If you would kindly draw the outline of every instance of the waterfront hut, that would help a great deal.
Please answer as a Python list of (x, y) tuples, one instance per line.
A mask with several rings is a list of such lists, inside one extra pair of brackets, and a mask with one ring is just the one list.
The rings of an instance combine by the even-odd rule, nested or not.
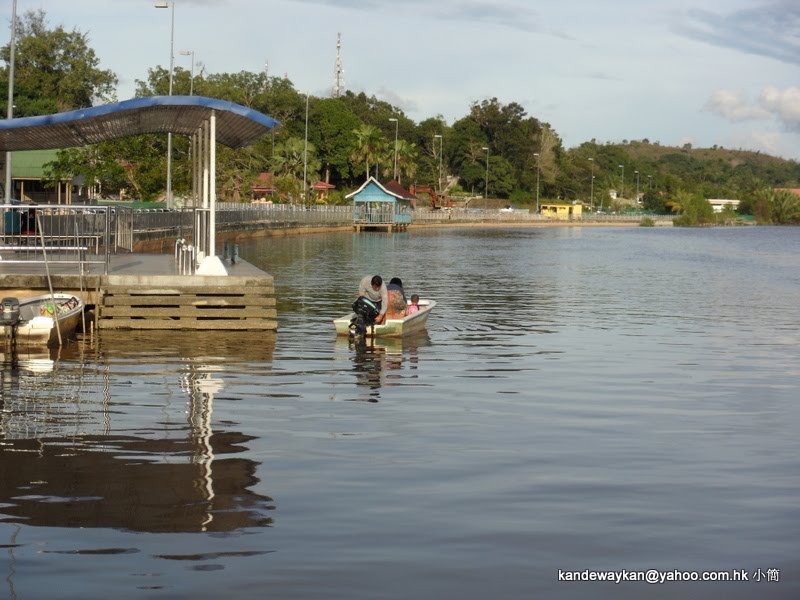
[(359, 231), (369, 229), (385, 230), (391, 232), (397, 230), (406, 230), (412, 220), (411, 213), (411, 204), (415, 197), (394, 180), (383, 185), (372, 176), (363, 185), (345, 197), (353, 200), (353, 218), (354, 230)]
[(570, 220), (582, 217), (582, 204), (542, 204), (540, 211), (544, 217), (560, 220)]

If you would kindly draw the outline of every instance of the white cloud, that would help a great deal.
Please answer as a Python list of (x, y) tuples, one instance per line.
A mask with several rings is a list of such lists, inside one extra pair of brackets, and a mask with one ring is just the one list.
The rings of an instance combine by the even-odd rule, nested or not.
[(738, 122), (748, 120), (768, 119), (772, 114), (764, 108), (750, 105), (744, 100), (742, 93), (730, 90), (716, 90), (706, 103), (706, 109), (713, 113), (721, 116), (732, 122)]
[(800, 87), (789, 87), (782, 90), (774, 86), (767, 86), (761, 93), (757, 104), (746, 101), (741, 92), (729, 90), (718, 90), (714, 92), (706, 103), (705, 108), (710, 112), (718, 115), (732, 122), (740, 122), (750, 120), (764, 120), (773, 118), (782, 124), (789, 131), (800, 132)]
[(800, 87), (791, 87), (781, 90), (772, 86), (770, 86), (764, 89), (760, 97), (760, 102), (764, 109), (768, 111), (779, 119), (782, 124), (792, 131), (800, 131)]
[(763, 152), (772, 156), (785, 157), (792, 157), (792, 150), (786, 140), (781, 134), (773, 132), (752, 131), (748, 133), (738, 134), (730, 136), (728, 142), (724, 145), (729, 148), (740, 148)]

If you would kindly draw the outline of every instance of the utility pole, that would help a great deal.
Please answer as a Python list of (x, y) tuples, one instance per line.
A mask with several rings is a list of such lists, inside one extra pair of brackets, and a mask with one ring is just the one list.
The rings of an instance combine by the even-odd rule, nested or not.
[[(13, 113), (14, 81), (15, 57), (16, 31), (16, 15), (17, 1), (13, 0), (12, 7), (11, 32), (10, 41), (10, 55), (8, 77), (8, 91), (7, 114), (7, 119), (13, 119)], [(4, 195), (6, 203), (10, 203), (12, 192), (12, 159), (11, 152), (6, 151), (5, 160), (5, 182)]]

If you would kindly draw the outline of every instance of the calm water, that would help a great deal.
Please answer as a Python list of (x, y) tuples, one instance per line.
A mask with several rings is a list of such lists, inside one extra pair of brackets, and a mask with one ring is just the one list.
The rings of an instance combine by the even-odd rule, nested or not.
[[(482, 598), (799, 598), (800, 579), (800, 228), (755, 228), (702, 230), (619, 228), (442, 229), (404, 234), (337, 234), (262, 240), (242, 247), (242, 256), (275, 275), (280, 327), (277, 335), (168, 335), (120, 333), (72, 345), (58, 355), (5, 356), (0, 378), (0, 597), (21, 600), (91, 598), (477, 599)], [(334, 336), (330, 319), (346, 311), (361, 275), (402, 276), (407, 290), (439, 301), (425, 335), (358, 351)], [(711, 583), (559, 582), (559, 570), (739, 571), (780, 581)]]

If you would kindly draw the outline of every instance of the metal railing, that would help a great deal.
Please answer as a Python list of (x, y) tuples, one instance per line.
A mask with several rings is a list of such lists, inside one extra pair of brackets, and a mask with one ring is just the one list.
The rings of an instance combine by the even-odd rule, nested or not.
[(106, 207), (90, 207), (66, 205), (22, 205), (2, 204), (0, 210), (3, 219), (0, 240), (2, 263), (40, 263), (77, 264), (82, 272), (90, 264), (103, 265), (104, 273), (108, 273), (109, 255), (115, 248), (116, 236), (111, 234), (113, 210)]
[[(617, 215), (589, 213), (568, 219), (559, 219), (554, 216), (540, 215), (528, 210), (503, 211), (488, 209), (474, 209), (458, 207), (441, 209), (419, 208), (412, 211), (395, 213), (390, 209), (367, 213), (362, 207), (344, 206), (314, 206), (255, 203), (251, 204), (231, 203), (218, 203), (216, 213), (217, 228), (221, 231), (243, 225), (285, 226), (324, 225), (337, 226), (361, 222), (374, 223), (407, 222), (432, 223), (461, 222), (533, 223), (556, 222), (639, 222), (645, 215)], [(195, 209), (168, 210), (164, 209), (138, 209), (133, 214), (133, 231), (138, 233), (163, 231), (169, 233), (169, 237), (191, 237), (196, 220), (193, 216)], [(673, 219), (671, 215), (648, 215), (658, 221)]]
[(352, 213), (352, 217), (353, 223), (379, 224), (394, 223), (408, 224), (412, 222), (411, 212), (404, 211), (396, 211), (392, 205), (378, 208), (359, 206), (354, 209)]
[(266, 204), (256, 203), (250, 204), (228, 203), (217, 203), (217, 224), (221, 225), (251, 222), (313, 224), (351, 224), (353, 219), (353, 206), (326, 205), (312, 206), (280, 204)]
[(175, 261), (178, 272), (183, 275), (191, 275), (195, 273), (196, 263), (196, 251), (194, 246), (190, 244), (183, 238), (179, 238), (176, 242), (175, 249)]
[[(216, 230), (220, 232), (235, 230), (239, 228), (261, 228), (320, 226), (344, 226), (356, 223), (482, 223), (507, 223), (511, 225), (526, 223), (593, 223), (640, 222), (645, 215), (617, 215), (588, 213), (579, 217), (560, 219), (553, 216), (540, 215), (528, 210), (505, 211), (457, 207), (441, 209), (422, 207), (410, 211), (395, 213), (390, 209), (384, 211), (367, 213), (362, 208), (349, 205), (318, 205), (314, 206), (258, 203), (217, 203), (215, 216)], [(207, 233), (207, 209), (196, 208), (170, 209), (131, 209), (115, 206), (111, 211), (111, 233), (115, 248), (131, 250), (136, 235), (188, 239), (199, 250)], [(669, 215), (649, 215), (655, 221), (670, 221), (673, 217)]]

